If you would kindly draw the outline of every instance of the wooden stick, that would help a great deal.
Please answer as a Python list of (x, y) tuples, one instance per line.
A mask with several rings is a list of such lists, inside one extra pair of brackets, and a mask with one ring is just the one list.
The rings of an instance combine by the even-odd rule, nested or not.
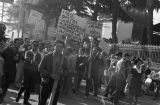
[(50, 96), (49, 102), (48, 105), (52, 105), (53, 101), (55, 97), (56, 90), (58, 85), (58, 81), (59, 83), (58, 79), (56, 80), (55, 80), (53, 85), (52, 92)]
[[(53, 101), (55, 97), (56, 90), (58, 85), (59, 80), (57, 78), (54, 82), (51, 95), (50, 96), (48, 105), (52, 105)], [(69, 40), (70, 39), (66, 37), (65, 47), (64, 50), (62, 59), (63, 59), (66, 53), (67, 45)], [(62, 61), (60, 61), (60, 64), (61, 64)], [(61, 66), (62, 66), (62, 65), (58, 65)]]

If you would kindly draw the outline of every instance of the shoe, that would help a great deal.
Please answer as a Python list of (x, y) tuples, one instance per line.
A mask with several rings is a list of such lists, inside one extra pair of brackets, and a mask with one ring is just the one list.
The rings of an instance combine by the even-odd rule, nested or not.
[(96, 93), (95, 95), (94, 93), (93, 97), (97, 97)]
[(72, 89), (72, 92), (75, 94), (76, 93), (75, 89)]
[(160, 99), (156, 97), (154, 98), (153, 99), (153, 100), (157, 100)]
[(84, 99), (88, 99), (88, 96), (84, 96)]
[(19, 102), (20, 97), (19, 96), (16, 98), (16, 102)]
[(30, 105), (32, 104), (27, 101), (24, 101), (24, 105)]

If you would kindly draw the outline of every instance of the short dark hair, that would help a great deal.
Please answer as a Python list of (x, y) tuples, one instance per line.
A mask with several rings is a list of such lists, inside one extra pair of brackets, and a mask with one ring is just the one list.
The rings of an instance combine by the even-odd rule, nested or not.
[(19, 38), (15, 38), (14, 41), (15, 44), (17, 41), (21, 41), (21, 39)]
[(134, 64), (137, 64), (139, 61), (143, 63), (143, 60), (139, 58), (137, 58), (134, 60)]
[(56, 40), (54, 43), (54, 45), (55, 45), (59, 43), (63, 45), (63, 48), (65, 46), (64, 42), (60, 40)]
[(127, 53), (123, 53), (123, 57), (129, 57), (129, 54)]
[(31, 43), (33, 44), (34, 43), (38, 43), (39, 45), (39, 41), (35, 40)]
[(115, 56), (123, 57), (122, 56), (122, 51), (121, 53), (120, 51), (116, 53)]

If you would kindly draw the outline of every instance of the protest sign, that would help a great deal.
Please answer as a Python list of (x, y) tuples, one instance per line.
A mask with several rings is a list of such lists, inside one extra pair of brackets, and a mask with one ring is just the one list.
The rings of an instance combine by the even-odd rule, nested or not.
[(105, 52), (108, 54), (109, 53), (111, 48), (111, 44), (105, 42), (104, 39), (101, 39), (100, 44), (99, 42), (99, 47)]
[(38, 20), (35, 24), (35, 30), (37, 31), (41, 31), (45, 29), (45, 21), (41, 19), (42, 20)]
[(38, 12), (34, 10), (31, 10), (29, 15), (28, 22), (30, 24), (36, 24), (37, 22), (38, 21), (42, 19), (42, 13)]
[(59, 21), (57, 29), (57, 31), (63, 35), (67, 36), (77, 41), (79, 41), (82, 36), (83, 36), (85, 32), (85, 28), (86, 20), (85, 18), (82, 18), (76, 15), (75, 14), (65, 10), (62, 10), (62, 11)]
[(0, 2), (11, 3), (15, 2), (13, 1), (15, 0), (0, 0)]
[(52, 27), (48, 27), (48, 36), (51, 37), (56, 37), (57, 39), (61, 39), (62, 38), (62, 34), (57, 31), (57, 28)]
[(97, 22), (88, 20), (86, 26), (86, 30), (87, 34), (95, 37), (101, 37), (102, 35), (102, 23)]

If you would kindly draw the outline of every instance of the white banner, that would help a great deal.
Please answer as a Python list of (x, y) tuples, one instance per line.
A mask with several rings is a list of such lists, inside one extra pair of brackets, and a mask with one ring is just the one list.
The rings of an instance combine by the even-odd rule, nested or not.
[(77, 40), (83, 39), (83, 36), (86, 35), (90, 36), (101, 37), (102, 33), (102, 24), (100, 23), (88, 20), (85, 18), (80, 17), (75, 14), (70, 12), (66, 10), (62, 10), (61, 16), (60, 16), (58, 25), (57, 29), (59, 33), (62, 33), (62, 35), (68, 36), (72, 38), (73, 39), (79, 41)]
[(86, 20), (85, 18), (82, 18), (76, 15), (75, 14), (65, 10), (62, 10), (62, 11), (59, 21), (58, 26), (57, 28), (59, 33), (61, 33), (61, 34), (72, 38), (73, 39), (78, 41), (83, 36), (85, 32), (85, 28)]
[(108, 54), (109, 53), (111, 48), (111, 44), (105, 42), (104, 39), (101, 39), (100, 44), (99, 42), (99, 47), (105, 52)]
[(0, 0), (0, 2), (10, 3), (14, 3), (14, 0)]
[(62, 34), (58, 32), (56, 28), (52, 27), (48, 27), (48, 36), (51, 37), (55, 37), (59, 39), (63, 38), (62, 37)]
[(87, 34), (95, 37), (101, 37), (102, 35), (102, 24), (101, 23), (88, 20), (87, 22), (86, 29)]
[(118, 22), (117, 32), (118, 42), (122, 42), (122, 41), (127, 39), (131, 39), (132, 31), (133, 27), (133, 23), (125, 23), (121, 21)]
[(42, 19), (42, 13), (38, 12), (34, 10), (31, 10), (29, 15), (28, 22), (30, 24), (35, 24)]
[(45, 29), (45, 21), (43, 20), (38, 20), (35, 25), (35, 30), (37, 31), (41, 31)]

